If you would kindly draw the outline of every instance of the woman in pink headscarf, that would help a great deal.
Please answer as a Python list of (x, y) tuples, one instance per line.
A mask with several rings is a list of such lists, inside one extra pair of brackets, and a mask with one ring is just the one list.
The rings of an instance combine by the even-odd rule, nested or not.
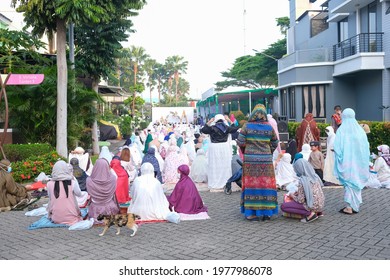
[(96, 220), (96, 219), (99, 214), (110, 215), (119, 213), (119, 206), (115, 195), (117, 179), (113, 173), (111, 172), (110, 167), (106, 159), (102, 158), (97, 160), (92, 171), (91, 176), (87, 178), (86, 185), (91, 198), (91, 203), (88, 209), (88, 218), (94, 218), (94, 224), (102, 223)]
[(174, 209), (174, 211), (178, 213), (189, 214), (197, 214), (203, 212), (207, 212), (207, 208), (204, 204), (194, 183), (189, 176), (190, 169), (188, 165), (182, 165), (177, 169), (180, 174), (180, 179), (176, 185), (172, 193), (168, 198), (170, 210)]
[(235, 125), (233, 126), (238, 126), (239, 124), (237, 120), (234, 115), (235, 114), (230, 114), (230, 118), (231, 122)]
[[(273, 117), (271, 114), (267, 114), (267, 118), (270, 125), (271, 124), (272, 127), (275, 132), (277, 139), (280, 140), (279, 135), (278, 129), (277, 122)], [(277, 156), (281, 151), (280, 142), (278, 142), (278, 145), (276, 149), (277, 153), (276, 155), (274, 152), (274, 157), (273, 159), (275, 160)]]

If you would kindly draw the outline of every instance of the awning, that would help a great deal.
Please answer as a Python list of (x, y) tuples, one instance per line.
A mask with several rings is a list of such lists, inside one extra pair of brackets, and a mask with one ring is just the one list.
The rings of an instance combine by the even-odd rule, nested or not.
[(220, 103), (235, 101), (247, 100), (249, 98), (249, 94), (251, 94), (251, 98), (254, 99), (258, 99), (273, 96), (277, 96), (279, 91), (273, 88), (258, 88), (256, 89), (250, 89), (237, 91), (225, 92), (220, 92), (213, 95), (204, 100), (197, 102), (197, 107), (202, 107), (206, 105), (208, 105), (208, 103), (215, 103), (217, 99), (219, 104)]

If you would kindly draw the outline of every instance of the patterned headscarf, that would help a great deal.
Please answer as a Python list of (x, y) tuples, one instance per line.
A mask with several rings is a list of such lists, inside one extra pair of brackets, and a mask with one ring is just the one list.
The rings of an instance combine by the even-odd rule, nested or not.
[(253, 110), (250, 116), (249, 117), (248, 122), (252, 122), (267, 121), (267, 112), (265, 106), (262, 104), (257, 104)]
[(322, 186), (322, 182), (321, 180), (316, 173), (314, 169), (310, 163), (304, 160), (297, 160), (293, 165), (294, 170), (299, 178), (300, 182), (302, 185), (304, 190), (306, 201), (308, 207), (311, 208), (313, 207), (313, 202), (314, 202), (312, 186), (314, 183), (319, 182)]

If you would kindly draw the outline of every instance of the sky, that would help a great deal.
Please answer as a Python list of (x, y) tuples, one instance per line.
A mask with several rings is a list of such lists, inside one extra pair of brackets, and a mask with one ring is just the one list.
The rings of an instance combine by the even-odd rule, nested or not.
[[(236, 58), (245, 55), (255, 55), (254, 49), (261, 51), (266, 49), (273, 43), (282, 38), (279, 27), (276, 26), (276, 18), (280, 17), (289, 16), (289, 0), (284, 0), (192, 0), (147, 0), (147, 5), (140, 11), (138, 16), (132, 19), (136, 33), (131, 34), (128, 42), (123, 43), (124, 47), (135, 46), (142, 46), (150, 56), (162, 64), (168, 56), (181, 55), (188, 63), (187, 74), (182, 76), (190, 82), (190, 96), (194, 98), (200, 98), (202, 93), (213, 87), (216, 82), (223, 80), (220, 73), (231, 68)], [(246, 12), (244, 17), (244, 6)]]
[[(266, 49), (273, 43), (282, 38), (279, 27), (276, 26), (276, 18), (280, 17), (289, 16), (289, 0), (284, 0), (147, 0), (147, 3), (137, 16), (132, 18), (136, 33), (131, 34), (129, 40), (123, 43), (123, 47), (136, 46), (142, 46), (151, 57), (162, 63), (170, 56), (177, 55), (182, 56), (188, 63), (187, 73), (182, 76), (190, 82), (190, 98), (200, 98), (202, 93), (213, 87), (216, 82), (223, 80), (220, 73), (231, 68), (236, 58), (245, 55), (255, 55), (254, 49), (261, 51)], [(14, 19), (12, 26), (17, 29), (23, 25), (23, 15), (14, 12), (10, 7), (11, 0), (0, 0), (0, 12)], [(150, 97), (147, 89), (144, 97)], [(153, 97), (157, 98), (157, 92), (154, 92)]]

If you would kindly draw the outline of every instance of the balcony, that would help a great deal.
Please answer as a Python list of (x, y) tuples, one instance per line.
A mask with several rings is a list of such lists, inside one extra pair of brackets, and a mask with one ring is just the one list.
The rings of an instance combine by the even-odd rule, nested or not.
[(380, 70), (384, 69), (383, 35), (383, 33), (361, 33), (337, 44), (333, 46), (333, 53), (334, 69), (333, 76), (340, 76), (365, 70)]
[(364, 53), (383, 52), (383, 33), (362, 33), (341, 42), (333, 46), (333, 62), (347, 57), (352, 56), (358, 53)]
[(332, 14), (339, 13), (352, 13), (356, 11), (356, 9), (358, 9), (366, 6), (372, 2), (374, 1), (372, 0), (344, 0), (346, 1), (342, 1), (342, 3), (333, 9), (331, 11)]
[(293, 53), (278, 60), (278, 71), (282, 71), (294, 66), (298, 64), (314, 64), (331, 62), (331, 53), (329, 49), (323, 48), (318, 49), (300, 50)]

